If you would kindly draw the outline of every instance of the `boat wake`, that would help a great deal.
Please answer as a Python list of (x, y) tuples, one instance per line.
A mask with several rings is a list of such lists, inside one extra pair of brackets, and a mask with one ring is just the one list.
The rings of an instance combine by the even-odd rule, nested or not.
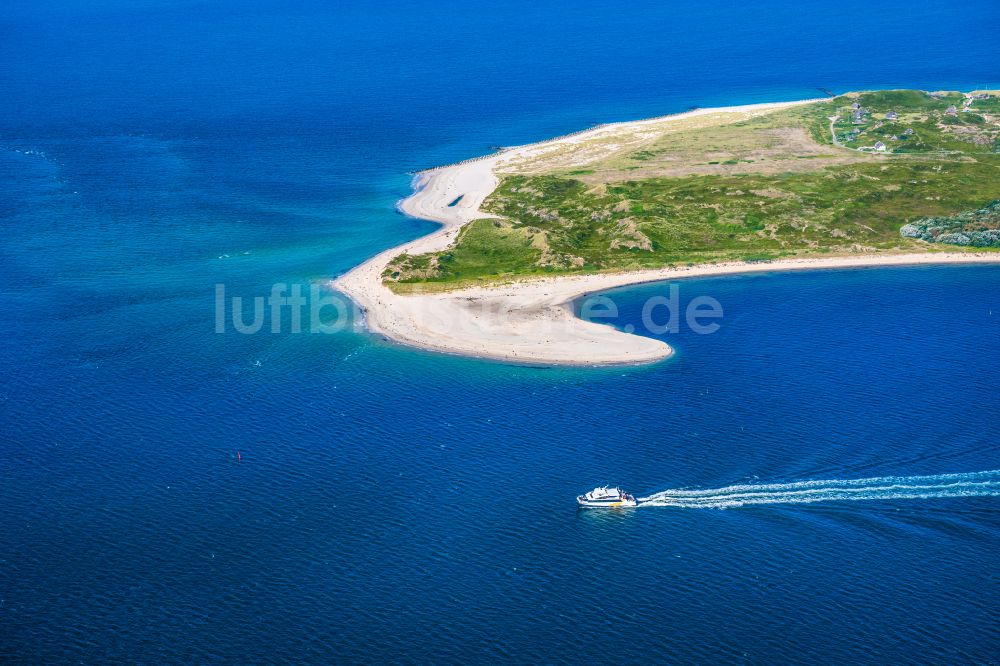
[(982, 472), (898, 477), (881, 477), (847, 480), (819, 480), (771, 484), (745, 484), (713, 489), (692, 490), (688, 489), (668, 490), (637, 499), (639, 506), (659, 506), (689, 508), (726, 508), (752, 505), (793, 504), (835, 501), (861, 501), (961, 497), (1000, 496), (1000, 469)]

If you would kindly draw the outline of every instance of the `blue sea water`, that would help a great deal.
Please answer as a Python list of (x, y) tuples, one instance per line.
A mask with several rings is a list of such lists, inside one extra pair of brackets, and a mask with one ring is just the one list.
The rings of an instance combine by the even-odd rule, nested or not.
[[(992, 663), (1000, 652), (1000, 498), (981, 492), (950, 498), (946, 489), (1000, 469), (1000, 267), (930, 267), (727, 277), (682, 283), (682, 299), (713, 296), (726, 311), (717, 334), (666, 334), (677, 356), (654, 366), (610, 369), (528, 369), (409, 350), (351, 328), (336, 334), (214, 333), (215, 284), (244, 297), (267, 295), (274, 282), (309, 284), (337, 275), (382, 249), (425, 233), (433, 225), (396, 214), (393, 203), (409, 192), (409, 171), (604, 122), (670, 113), (690, 107), (813, 97), (829, 89), (1000, 87), (1000, 7), (988, 1), (843, 3), (512, 2), (479, 7), (447, 0), (347, 2), (44, 0), (3, 6), (0, 23), (0, 660), (25, 663), (613, 662), (628, 663)], [(808, 504), (778, 502), (722, 509), (651, 507), (621, 513), (577, 512), (572, 497), (600, 483), (621, 483), (636, 494), (748, 484), (918, 476), (930, 481), (862, 482), (860, 496)], [(644, 301), (668, 288), (654, 285), (615, 292), (620, 327), (639, 322)], [(926, 485), (925, 498), (886, 499), (895, 485)]]

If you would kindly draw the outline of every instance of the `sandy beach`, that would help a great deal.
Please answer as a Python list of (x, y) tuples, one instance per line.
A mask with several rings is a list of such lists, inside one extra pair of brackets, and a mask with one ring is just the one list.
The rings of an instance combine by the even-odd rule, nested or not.
[(700, 109), (670, 116), (601, 126), (567, 136), (505, 150), (497, 154), (423, 172), (414, 181), (415, 192), (399, 205), (406, 214), (440, 223), (442, 227), (431, 234), (380, 253), (332, 282), (334, 288), (349, 296), (363, 311), (368, 329), (403, 344), (443, 352), (527, 364), (550, 365), (598, 365), (648, 363), (668, 358), (674, 351), (661, 340), (626, 333), (606, 325), (579, 319), (573, 314), (571, 303), (582, 296), (618, 287), (652, 282), (741, 273), (927, 264), (1000, 263), (999, 253), (960, 253), (880, 254), (785, 260), (752, 264), (744, 262), (527, 280), (492, 287), (480, 287), (437, 293), (398, 295), (382, 283), (381, 275), (391, 260), (402, 253), (419, 254), (444, 249), (452, 243), (461, 227), (472, 220), (490, 216), (479, 208), (500, 182), (497, 173), (538, 157), (574, 148), (597, 139), (608, 139), (711, 114), (736, 114), (753, 115), (817, 100)]

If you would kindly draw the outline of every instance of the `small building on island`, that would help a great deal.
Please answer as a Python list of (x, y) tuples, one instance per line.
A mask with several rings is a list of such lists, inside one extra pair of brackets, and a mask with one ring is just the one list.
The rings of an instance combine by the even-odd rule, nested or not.
[(904, 136), (910, 136), (914, 134), (915, 133), (913, 129), (914, 128), (907, 128), (903, 133)]
[(886, 113), (885, 118), (888, 120), (897, 120), (899, 116), (897, 112), (893, 111), (890, 111)]
[(886, 152), (887, 148), (886, 144), (881, 141), (877, 141), (874, 145), (874, 150), (877, 152)]
[(860, 109), (861, 107), (859, 102), (855, 101), (856, 102), (852, 103), (851, 108), (856, 111)]
[(957, 108), (953, 105), (949, 106), (946, 110), (946, 114), (950, 116), (957, 116), (958, 114)]

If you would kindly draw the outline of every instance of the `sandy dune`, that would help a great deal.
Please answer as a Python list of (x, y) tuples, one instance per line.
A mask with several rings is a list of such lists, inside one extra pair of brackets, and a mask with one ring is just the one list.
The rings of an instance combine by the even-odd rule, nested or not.
[[(415, 254), (441, 250), (452, 243), (460, 227), (471, 220), (489, 216), (478, 209), (498, 184), (497, 171), (506, 171), (555, 151), (574, 150), (583, 144), (624, 132), (711, 114), (728, 113), (755, 114), (815, 100), (698, 110), (666, 117), (607, 125), (553, 140), (510, 149), (494, 155), (425, 172), (415, 180), (416, 191), (400, 205), (408, 215), (441, 223), (442, 227), (431, 234), (379, 254), (335, 280), (332, 286), (350, 297), (364, 311), (367, 328), (396, 341), (430, 350), (522, 363), (548, 365), (594, 365), (644, 363), (668, 358), (674, 350), (659, 340), (626, 333), (608, 326), (576, 318), (571, 310), (571, 302), (584, 295), (621, 286), (673, 279), (740, 273), (803, 269), (920, 264), (1000, 262), (1000, 254), (940, 253), (901, 255), (876, 255), (778, 261), (764, 264), (733, 263), (621, 273), (551, 278), (438, 293), (398, 295), (382, 284), (381, 275), (391, 259), (404, 252)], [(461, 195), (462, 199), (454, 206), (448, 205)]]

